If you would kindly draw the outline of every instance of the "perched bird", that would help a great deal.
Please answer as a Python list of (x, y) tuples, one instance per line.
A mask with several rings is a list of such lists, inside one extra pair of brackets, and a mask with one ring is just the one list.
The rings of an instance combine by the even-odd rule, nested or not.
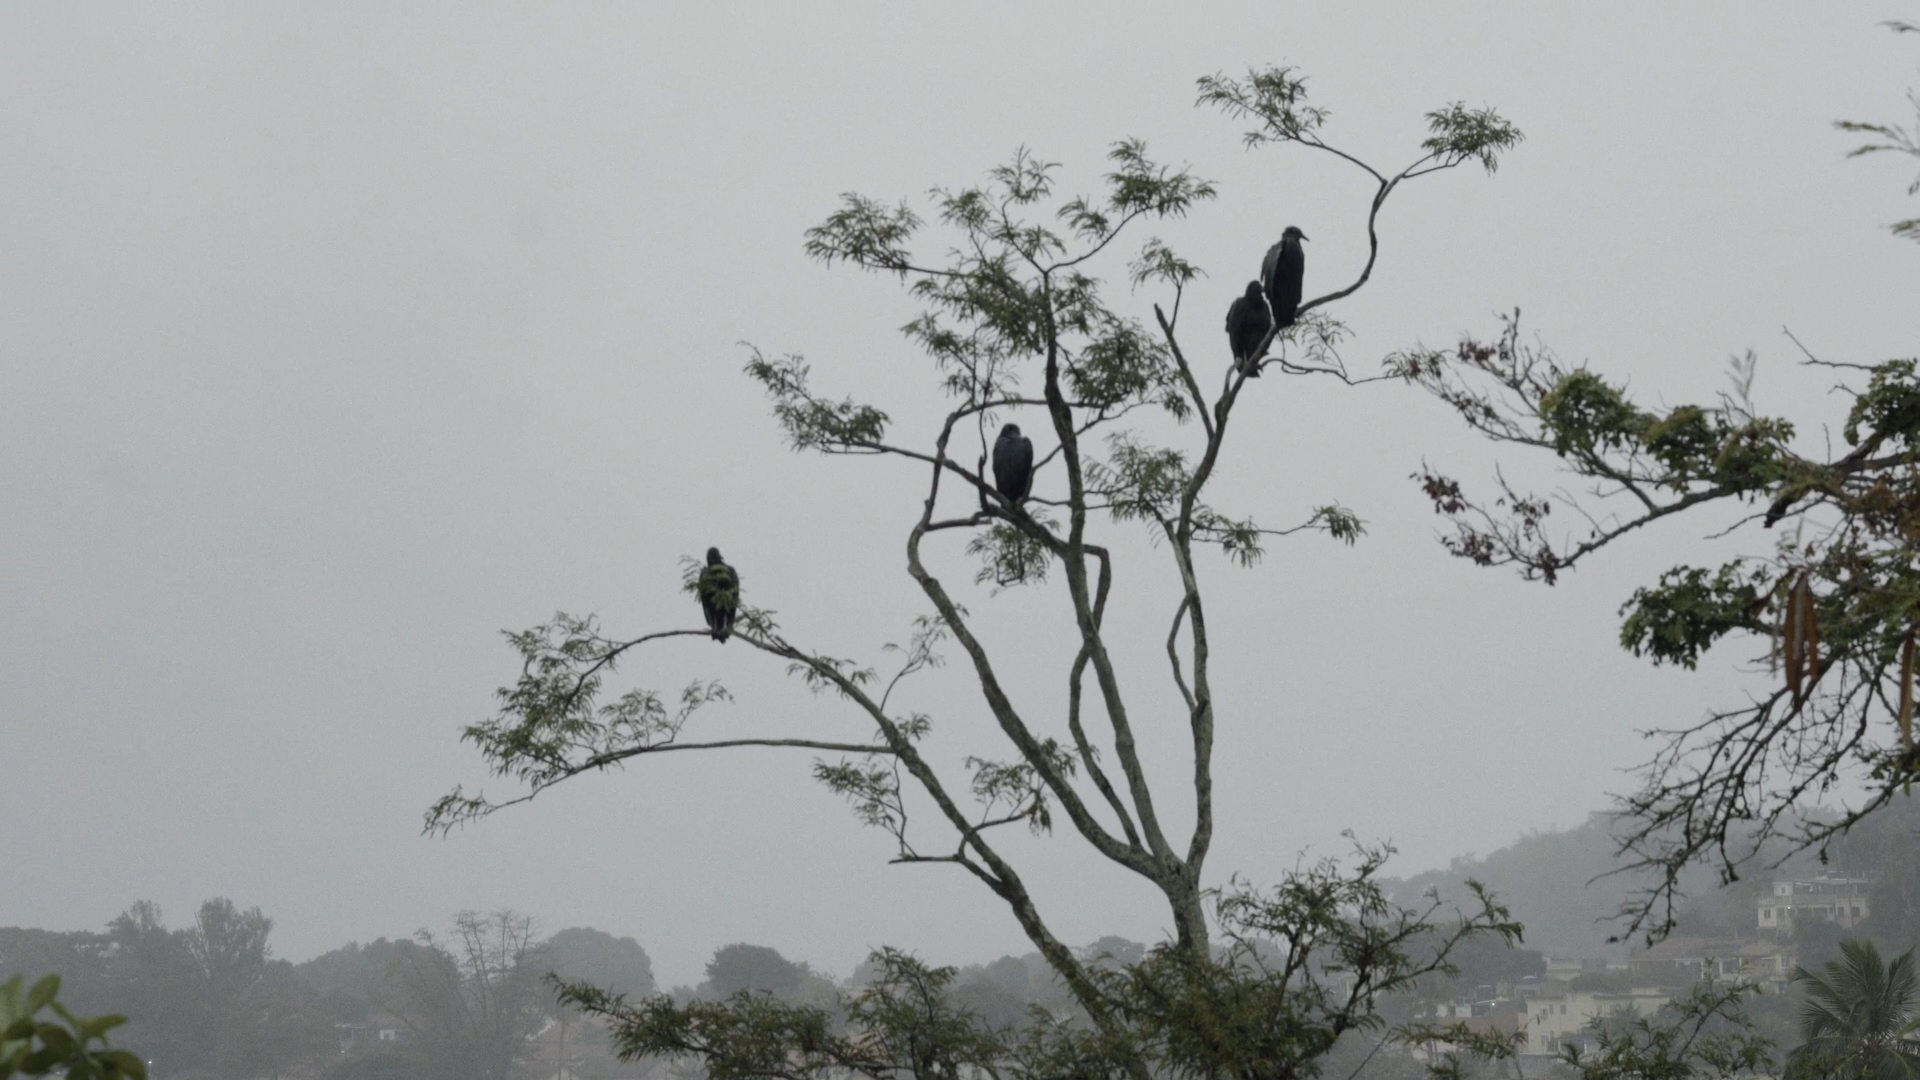
[(1261, 282), (1254, 281), (1247, 284), (1245, 294), (1234, 301), (1227, 314), (1225, 327), (1229, 337), (1232, 354), (1237, 364), (1251, 377), (1259, 374), (1258, 366), (1251, 366), (1255, 351), (1273, 326), (1262, 291)]
[(1275, 324), (1282, 328), (1293, 325), (1301, 299), (1304, 268), (1304, 253), (1300, 242), (1309, 238), (1297, 227), (1289, 225), (1283, 232), (1282, 239), (1268, 250), (1262, 264), (1262, 279)]
[(708, 548), (706, 563), (697, 580), (696, 589), (712, 637), (723, 644), (731, 634), (739, 601), (739, 578), (736, 571), (724, 561), (717, 548)]
[(1031, 440), (1023, 436), (1017, 425), (1009, 423), (1004, 426), (995, 443), (992, 463), (996, 490), (1008, 500), (1016, 504), (1025, 499), (1030, 492), (1034, 453)]

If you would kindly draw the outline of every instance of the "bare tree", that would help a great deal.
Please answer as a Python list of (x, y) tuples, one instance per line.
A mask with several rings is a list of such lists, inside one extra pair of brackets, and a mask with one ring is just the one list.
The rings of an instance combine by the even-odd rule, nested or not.
[(416, 934), (416, 944), (402, 951), (391, 972), (395, 993), (392, 1006), (445, 1077), (504, 1080), (517, 1075), (531, 1049), (527, 1043), (554, 1011), (555, 999), (543, 980), (551, 965), (530, 917), (503, 910), (488, 914), (465, 910), (455, 916), (453, 934), (444, 941), (424, 929)]
[[(1108, 1022), (1111, 1001), (1048, 926), (995, 832), (1015, 825), (1045, 833), (1062, 817), (1085, 844), (1162, 892), (1181, 952), (1204, 959), (1210, 938), (1201, 881), (1215, 829), (1212, 772), (1216, 723), (1201, 551), (1211, 546), (1244, 566), (1258, 562), (1269, 538), (1314, 529), (1351, 543), (1362, 523), (1339, 505), (1314, 508), (1293, 528), (1266, 528), (1206, 500), (1248, 378), (1262, 369), (1350, 380), (1335, 348), (1347, 331), (1327, 310), (1365, 285), (1379, 255), (1378, 214), (1400, 184), (1472, 163), (1491, 171), (1522, 134), (1493, 111), (1453, 104), (1426, 115), (1430, 134), (1404, 169), (1382, 171), (1326, 140), (1327, 109), (1310, 103), (1305, 78), (1286, 67), (1199, 79), (1199, 101), (1245, 123), (1249, 147), (1279, 144), (1332, 155), (1358, 168), (1376, 188), (1364, 223), (1370, 255), (1351, 283), (1302, 304), (1297, 324), (1270, 333), (1244, 370), (1233, 364), (1210, 311), (1201, 353), (1182, 342), (1182, 300), (1200, 270), (1141, 228), (1175, 221), (1217, 193), (1212, 182), (1154, 160), (1140, 141), (1114, 143), (1101, 197), (1059, 195), (1056, 166), (1022, 149), (977, 185), (931, 193), (930, 222), (912, 207), (852, 194), (804, 239), (811, 257), (896, 277), (924, 309), (904, 332), (926, 353), (951, 404), (941, 424), (916, 439), (897, 435), (882, 408), (817, 390), (804, 359), (754, 350), (746, 366), (796, 450), (889, 457), (925, 475), (924, 496), (905, 521), (906, 572), (930, 605), (885, 673), (790, 640), (765, 609), (741, 606), (734, 636), (816, 688), (832, 691), (873, 726), (870, 743), (783, 736), (706, 740), (685, 738), (692, 715), (727, 692), (710, 680), (690, 683), (677, 699), (640, 687), (603, 701), (618, 662), (643, 645), (707, 629), (668, 629), (626, 638), (607, 634), (592, 617), (565, 616), (507, 637), (524, 662), (518, 682), (501, 690), (498, 714), (464, 731), (493, 771), (525, 789), (503, 802), (457, 790), (430, 808), (426, 828), (441, 831), (532, 797), (554, 784), (646, 755), (747, 746), (787, 747), (815, 752), (814, 775), (897, 842), (896, 863), (954, 865), (1000, 898), (1095, 1021)], [(1165, 651), (1191, 743), (1189, 784), (1193, 829), (1173, 836), (1136, 741), (1139, 672), (1119, 670), (1104, 619), (1117, 580), (1103, 525), (1145, 524), (1180, 577), (1182, 596), (1169, 614)], [(1022, 649), (1022, 639), (987, 641), (941, 575), (959, 552), (938, 542), (957, 533), (978, 563), (975, 584), (1035, 586), (1059, 576), (1080, 646), (1065, 675), (1065, 705), (1014, 700), (995, 658)], [(964, 780), (942, 775), (922, 752), (933, 720), (889, 705), (901, 681), (938, 664), (949, 642), (962, 652), (1005, 746), (972, 753)], [(1032, 416), (1058, 445), (1036, 462), (1037, 495), (1006, 498), (986, 470), (989, 442), (1001, 421)], [(1096, 274), (1107, 267), (1163, 294), (1147, 319), (1109, 304)], [(1180, 424), (1168, 445), (1153, 443), (1139, 423), (1156, 414)], [(910, 796), (932, 806), (934, 820), (908, 814)], [(1190, 362), (1211, 349), (1215, 364)]]

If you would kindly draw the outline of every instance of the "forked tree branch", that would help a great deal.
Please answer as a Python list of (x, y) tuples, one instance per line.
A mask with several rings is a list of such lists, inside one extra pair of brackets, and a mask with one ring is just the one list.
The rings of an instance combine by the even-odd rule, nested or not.
[[(873, 745), (785, 738), (678, 743), (688, 712), (725, 692), (714, 684), (690, 686), (677, 717), (651, 692), (634, 691), (595, 711), (592, 699), (617, 659), (642, 642), (602, 643), (589, 621), (561, 622), (515, 638), (529, 664), (495, 721), (469, 730), (499, 774), (516, 776), (532, 790), (657, 750), (789, 746), (860, 756), (860, 762), (816, 763), (816, 775), (897, 840), (899, 861), (958, 863), (1000, 896), (1088, 1013), (1104, 1025), (1110, 1006), (1090, 972), (1050, 933), (1016, 871), (984, 834), (1018, 822), (1045, 829), (1055, 804), (1095, 851), (1155, 884), (1170, 902), (1179, 953), (1194, 959), (1211, 957), (1200, 880), (1213, 833), (1211, 652), (1194, 544), (1216, 544), (1245, 564), (1257, 560), (1259, 538), (1289, 534), (1227, 517), (1202, 499), (1219, 465), (1232, 413), (1255, 365), (1231, 365), (1211, 402), (1175, 330), (1187, 286), (1201, 272), (1152, 238), (1131, 268), (1135, 284), (1159, 279), (1172, 287), (1172, 315), (1153, 305), (1160, 336), (1108, 307), (1089, 268), (1143, 221), (1176, 219), (1215, 193), (1212, 183), (1150, 161), (1140, 143), (1114, 144), (1106, 200), (1072, 199), (1047, 216), (1054, 166), (1021, 151), (983, 186), (933, 192), (938, 223), (954, 232), (946, 266), (929, 265), (911, 253), (922, 222), (914, 210), (852, 195), (806, 238), (810, 256), (898, 276), (925, 308), (905, 331), (933, 360), (944, 390), (956, 399), (927, 452), (888, 437), (889, 416), (870, 405), (822, 398), (810, 389), (805, 361), (754, 354), (747, 371), (772, 397), (774, 414), (797, 450), (891, 456), (927, 467), (925, 498), (906, 538), (907, 572), (935, 608), (898, 674), (870, 691), (878, 676), (786, 642), (764, 612), (743, 611), (734, 637), (854, 704), (876, 728)], [(1168, 839), (1135, 735), (1136, 725), (1105, 620), (1115, 569), (1088, 516), (1103, 511), (1117, 521), (1151, 521), (1164, 532), (1183, 586), (1166, 647), (1192, 739), (1195, 825), (1185, 846)], [(1059, 566), (1080, 642), (1068, 677), (1068, 749), (1016, 703), (965, 610), (922, 558), (925, 536), (957, 529), (975, 530), (969, 553), (982, 553), (995, 584), (1029, 584)], [(1473, 159), (1487, 166), (1520, 136), (1494, 114), (1453, 107), (1428, 115), (1432, 135), (1416, 163), (1389, 178), (1316, 134), (1325, 112), (1302, 108), (1300, 87), (1283, 73), (1203, 84), (1202, 98), (1269, 125), (1254, 141), (1294, 141), (1357, 164), (1379, 183), (1368, 214), (1369, 258), (1353, 285), (1310, 301), (1301, 312), (1333, 303), (1365, 286), (1379, 255), (1379, 210), (1398, 183)], [(896, 718), (887, 711), (900, 680), (934, 662), (928, 649), (935, 633), (958, 641), (995, 723), (1019, 756), (1012, 764), (968, 758), (979, 815), (970, 818), (921, 754), (925, 717)], [(1056, 446), (1038, 459), (1066, 494), (1007, 495), (988, 476), (987, 427), (996, 411), (1044, 409)], [(1142, 445), (1116, 423), (1151, 405), (1180, 422), (1197, 413), (1205, 443), (1196, 456)], [(908, 775), (959, 838), (952, 855), (923, 855), (909, 843), (901, 788)], [(1307, 358), (1346, 378), (1332, 345), (1342, 328), (1318, 315)], [(1089, 670), (1106, 717), (1110, 762), (1087, 732), (1084, 678)], [(1358, 518), (1332, 506), (1308, 522), (1349, 540), (1361, 530)], [(979, 432), (980, 464), (970, 469), (953, 453), (952, 436), (963, 424)], [(476, 816), (490, 805), (455, 795), (436, 809), (437, 821)], [(1082, 768), (1112, 814), (1117, 833), (1076, 784)], [(938, 512), (943, 486), (950, 478), (966, 501), (961, 512)], [(1043, 373), (1037, 397), (1016, 388), (1035, 366)], [(1178, 642), (1183, 633), (1191, 646), (1184, 671)], [(1094, 439), (1108, 434), (1106, 458)]]

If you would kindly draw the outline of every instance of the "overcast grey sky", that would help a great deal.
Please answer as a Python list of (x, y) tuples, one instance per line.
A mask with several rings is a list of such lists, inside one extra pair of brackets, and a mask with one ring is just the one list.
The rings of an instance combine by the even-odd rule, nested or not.
[[(597, 611), (616, 634), (698, 623), (676, 561), (717, 543), (794, 636), (828, 652), (873, 659), (924, 609), (900, 556), (922, 477), (895, 464), (793, 456), (744, 375), (742, 341), (808, 356), (824, 389), (858, 391), (914, 430), (932, 415), (926, 365), (896, 333), (914, 310), (893, 282), (808, 263), (800, 237), (849, 188), (890, 199), (972, 181), (1021, 143), (1062, 164), (1066, 189), (1092, 189), (1108, 142), (1128, 135), (1220, 182), (1222, 198), (1158, 232), (1211, 274), (1191, 296), (1186, 335), (1223, 363), (1218, 318), (1286, 223), (1309, 233), (1308, 292), (1351, 278), (1364, 255), (1362, 176), (1295, 150), (1242, 151), (1235, 124), (1192, 105), (1195, 76), (1273, 62), (1302, 67), (1339, 143), (1384, 166), (1412, 158), (1425, 111), (1452, 100), (1496, 105), (1528, 134), (1495, 177), (1457, 170), (1394, 196), (1373, 283), (1337, 310), (1359, 333), (1346, 355), (1357, 368), (1418, 340), (1440, 345), (1514, 307), (1561, 355), (1625, 376), (1651, 402), (1710, 396), (1731, 352), (1759, 349), (1758, 401), (1818, 429), (1844, 411), (1823, 377), (1795, 367), (1783, 324), (1827, 358), (1868, 361), (1913, 351), (1920, 260), (1882, 226), (1913, 211), (1893, 161), (1846, 162), (1833, 118), (1901, 119), (1917, 54), (1874, 22), (1915, 13), (1882, 3), (1802, 4), (1063, 6), (779, 6), (261, 4), (0, 6), (0, 866), (0, 924), (95, 929), (140, 897), (182, 920), (213, 894), (267, 910), (283, 957), (444, 923), (456, 908), (506, 906), (639, 938), (667, 983), (695, 981), (714, 946), (744, 938), (840, 973), (882, 942), (961, 962), (1028, 948), (1001, 905), (960, 872), (884, 866), (889, 844), (808, 779), (806, 755), (675, 756), (577, 782), (444, 841), (418, 835), (422, 808), (481, 769), (457, 728), (486, 715), (515, 662), (497, 634), (562, 610)], [(1213, 565), (1221, 829), (1209, 870), (1267, 880), (1346, 830), (1399, 843), (1402, 873), (1585, 818), (1643, 754), (1635, 727), (1688, 720), (1743, 685), (1724, 654), (1696, 675), (1654, 671), (1616, 648), (1614, 611), (1637, 581), (1696, 546), (1707, 521), (1656, 530), (1551, 590), (1448, 559), (1410, 474), (1425, 460), (1479, 482), (1494, 458), (1412, 390), (1266, 379), (1243, 409), (1219, 498), (1277, 525), (1337, 498), (1370, 522), (1359, 547), (1296, 537), (1251, 572)], [(747, 650), (682, 641), (631, 670), (649, 686), (719, 675), (739, 696), (715, 730), (851, 733), (852, 725)], [(1015, 844), (1062, 936), (1162, 936), (1156, 894), (1062, 838)], [(1024, 644), (1015, 684), (1058, 696), (1063, 599), (1048, 592), (970, 599), (991, 634)], [(1165, 557), (1125, 530), (1116, 626), (1137, 626), (1141, 665), (1156, 665), (1174, 584)], [(987, 718), (952, 669), (916, 690), (953, 753), (981, 750)], [(1143, 736), (1171, 782), (1186, 768), (1177, 720)], [(954, 542), (938, 569), (953, 583), (972, 575)], [(1114, 286), (1125, 310), (1144, 315), (1158, 296)]]

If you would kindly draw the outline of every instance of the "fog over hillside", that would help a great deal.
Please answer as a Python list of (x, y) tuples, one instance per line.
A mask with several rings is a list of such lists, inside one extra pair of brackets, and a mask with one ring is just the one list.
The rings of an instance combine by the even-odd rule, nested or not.
[[(1585, 1022), (1732, 973), (1714, 1023), (1764, 980), (1773, 1031), (1788, 1031), (1794, 969), (1920, 942), (1915, 678), (1920, 668), (1920, 184), (1920, 28), (1875, 0), (1497, 5), (1250, 3), (1197, 12), (1141, 3), (713, 5), (87, 3), (0, 4), (0, 870), (0, 1017), (53, 1005), (7, 977), (58, 973), (66, 1006), (131, 1017), (121, 1034), (156, 1065), (102, 1080), (699, 1080), (887, 1080), (928, 1075), (922, 1028), (941, 1029), (943, 1077), (1305, 1077), (1409, 1080), (1460, 1044), (1546, 1057), (1605, 1040)], [(1748, 1080), (1780, 1063), (1745, 1059), (1734, 1077), (1642, 1064), (1616, 1074)], [(1618, 917), (1651, 887), (1664, 905), (1631, 932)], [(1623, 857), (1657, 862), (1661, 878), (1616, 873)]]
[[(1628, 946), (1608, 941), (1621, 933), (1615, 917), (1635, 890), (1649, 883), (1650, 878), (1614, 872), (1618, 866), (1612, 823), (1607, 815), (1596, 812), (1580, 825), (1569, 829), (1531, 832), (1505, 846), (1482, 855), (1466, 854), (1451, 860), (1449, 866), (1405, 878), (1396, 884), (1395, 895), (1402, 903), (1410, 903), (1431, 888), (1445, 898), (1463, 896), (1468, 880), (1476, 880), (1494, 891), (1526, 927), (1526, 946), (1551, 953), (1593, 957), (1622, 954)], [(1699, 870), (1689, 875), (1689, 892), (1697, 893), (1714, 885), (1710, 871)]]
[[(854, 190), (886, 204), (977, 181), (1018, 146), (1059, 163), (1063, 196), (1099, 190), (1113, 140), (1129, 138), (1219, 184), (1220, 198), (1150, 230), (1203, 268), (1184, 305), (1212, 374), (1228, 363), (1219, 321), (1287, 223), (1305, 228), (1312, 289), (1350, 280), (1366, 262), (1369, 177), (1328, 155), (1244, 149), (1234, 120), (1195, 106), (1195, 78), (1280, 63), (1302, 72), (1342, 144), (1382, 163), (1418, 149), (1427, 112), (1450, 101), (1498, 108), (1527, 134), (1491, 178), (1475, 165), (1403, 186), (1384, 212), (1373, 278), (1340, 307), (1355, 373), (1417, 343), (1443, 347), (1519, 305), (1545, 342), (1659, 400), (1712, 400), (1731, 354), (1759, 350), (1758, 401), (1838, 429), (1845, 409), (1778, 329), (1848, 361), (1910, 352), (1911, 254), (1882, 228), (1901, 213), (1905, 175), (1882, 160), (1848, 161), (1833, 119), (1897, 111), (1913, 65), (1882, 4), (1641, 6), (1633, 10), (1254, 5), (1232, 32), (1145, 6), (783, 9), (334, 5), (8, 5), (0, 9), (0, 97), (8, 134), (0, 181), (0, 475), (9, 526), (0, 533), (0, 737), (9, 760), (35, 760), (0, 789), (0, 817), (60, 824), (9, 843), (14, 868), (41, 884), (0, 899), (0, 923), (96, 929), (140, 896), (178, 914), (225, 894), (276, 913), (288, 955), (313, 956), (354, 935), (403, 935), (474, 902), (635, 934), (674, 980), (697, 977), (711, 944), (765, 932), (819, 965), (842, 965), (879, 940), (939, 953), (1027, 949), (1019, 929), (959, 872), (886, 866), (887, 845), (811, 779), (807, 757), (771, 751), (631, 763), (438, 842), (419, 836), (422, 810), (457, 782), (499, 793), (459, 729), (490, 715), (519, 662), (498, 635), (568, 609), (622, 634), (698, 622), (678, 561), (720, 545), (751, 597), (834, 655), (877, 659), (927, 607), (902, 570), (901, 519), (917, 505), (917, 470), (792, 454), (738, 343), (807, 356), (824, 391), (872, 400), (917, 433), (940, 406), (929, 360), (898, 332), (919, 310), (893, 283), (807, 259), (804, 236)], [(1337, 850), (1341, 830), (1397, 842), (1411, 871), (1539, 825), (1576, 825), (1645, 753), (1636, 726), (1689, 719), (1748, 688), (1730, 656), (1692, 673), (1652, 668), (1618, 649), (1618, 605), (1720, 523), (1661, 527), (1548, 590), (1447, 556), (1432, 507), (1407, 477), (1423, 463), (1491, 477), (1494, 454), (1442, 407), (1405, 387), (1266, 378), (1249, 390), (1220, 502), (1280, 527), (1336, 501), (1368, 523), (1354, 547), (1311, 533), (1277, 540), (1258, 567), (1208, 557), (1221, 729), (1213, 884), (1236, 872), (1271, 881), (1303, 850)], [(1059, 840), (1020, 842), (1040, 897), (1070, 940), (1161, 931), (1151, 892)], [(837, 731), (846, 718), (740, 648), (674, 643), (661, 668), (727, 680), (736, 696), (717, 727)], [(1130, 673), (1161, 674), (1173, 576), (1143, 528), (1111, 531), (1122, 584), (1111, 617)], [(1016, 691), (1058, 709), (1058, 597), (979, 587), (965, 599), (997, 632), (1034, 637), (1006, 669)], [(953, 665), (920, 693), (940, 743), (989, 732)], [(1128, 280), (1131, 240), (1095, 271), (1119, 312), (1149, 328), (1162, 295)], [(1153, 775), (1181, 776), (1178, 722), (1141, 728)], [(957, 589), (975, 572), (956, 542), (941, 563)], [(114, 775), (74, 800), (69, 777)]]

